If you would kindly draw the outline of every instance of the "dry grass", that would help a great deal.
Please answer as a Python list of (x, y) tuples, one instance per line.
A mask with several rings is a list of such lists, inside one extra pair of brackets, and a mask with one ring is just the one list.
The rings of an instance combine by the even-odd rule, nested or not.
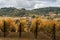
[[(31, 33), (22, 32), (22, 34), (21, 39), (18, 34), (18, 33), (13, 32), (13, 33), (8, 34), (8, 36), (4, 38), (5, 37), (0, 37), (0, 40), (35, 40), (34, 35), (34, 34), (30, 32)], [(38, 32), (38, 36), (37, 40), (52, 40), (52, 37), (49, 36), (43, 32)], [(60, 40), (60, 32), (56, 32), (56, 40)]]

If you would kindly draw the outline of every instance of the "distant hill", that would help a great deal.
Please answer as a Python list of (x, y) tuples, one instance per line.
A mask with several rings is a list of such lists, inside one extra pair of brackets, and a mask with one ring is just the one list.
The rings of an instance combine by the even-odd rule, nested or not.
[(33, 9), (33, 11), (39, 14), (48, 14), (50, 12), (60, 13), (60, 7), (45, 7), (47, 8), (43, 8)]
[(3, 8), (0, 8), (0, 16), (28, 16), (35, 15), (48, 14), (50, 12), (60, 13), (60, 7), (51, 7), (41, 8), (29, 10), (24, 9), (26, 8), (18, 9), (13, 7), (5, 8), (7, 7)]
[(6, 8), (1, 8), (0, 11), (0, 16), (28, 16), (33, 14), (35, 13), (30, 10), (26, 10), (25, 8), (19, 9), (12, 7), (7, 8), (5, 7)]
[(17, 12), (18, 14), (20, 10), (16, 9), (17, 8), (13, 8), (9, 7), (11, 8), (1, 8), (0, 11), (0, 16), (4, 15), (4, 16), (8, 15), (6, 16), (12, 16), (14, 14), (15, 16)]

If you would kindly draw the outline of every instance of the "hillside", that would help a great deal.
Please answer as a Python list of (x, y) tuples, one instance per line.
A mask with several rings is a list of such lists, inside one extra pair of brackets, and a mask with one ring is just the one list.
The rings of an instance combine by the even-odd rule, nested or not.
[(48, 14), (49, 12), (60, 13), (60, 7), (45, 7), (47, 8), (43, 8), (33, 9), (33, 11), (39, 14)]
[(35, 15), (48, 14), (49, 12), (60, 13), (60, 7), (51, 7), (41, 8), (29, 10), (24, 9), (26, 8), (18, 9), (13, 7), (5, 8), (7, 7), (3, 8), (0, 8), (0, 16), (28, 16)]

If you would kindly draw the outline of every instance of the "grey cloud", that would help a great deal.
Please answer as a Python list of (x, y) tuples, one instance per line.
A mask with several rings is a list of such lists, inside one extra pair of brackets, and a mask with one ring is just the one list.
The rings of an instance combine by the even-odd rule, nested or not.
[(17, 6), (29, 8), (34, 6), (35, 4), (35, 2), (30, 1), (26, 1), (24, 2), (19, 2), (18, 1)]
[(59, 1), (55, 0), (0, 0), (0, 7), (11, 7), (9, 6), (13, 7), (11, 6), (18, 8), (24, 8), (29, 9), (36, 8), (37, 6), (37, 8), (49, 6), (59, 6), (60, 5), (60, 1), (58, 0)]
[(55, 0), (27, 0), (30, 1), (57, 1)]

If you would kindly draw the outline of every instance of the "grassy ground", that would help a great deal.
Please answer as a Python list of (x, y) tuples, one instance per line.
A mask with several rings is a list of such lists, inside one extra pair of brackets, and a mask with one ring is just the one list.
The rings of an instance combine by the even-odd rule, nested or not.
[[(0, 32), (1, 38), (0, 36), (0, 40), (36, 40), (34, 37), (34, 33), (29, 32), (31, 33), (22, 32), (22, 35), (20, 39), (19, 34), (20, 33), (18, 33), (12, 32), (14, 33), (10, 33), (7, 35), (8, 36), (4, 38), (3, 36), (3, 32), (2, 35)], [(37, 40), (52, 40), (52, 37), (51, 37), (46, 34), (42, 32), (39, 32), (37, 38)], [(56, 40), (60, 40), (60, 31), (56, 33)]]

